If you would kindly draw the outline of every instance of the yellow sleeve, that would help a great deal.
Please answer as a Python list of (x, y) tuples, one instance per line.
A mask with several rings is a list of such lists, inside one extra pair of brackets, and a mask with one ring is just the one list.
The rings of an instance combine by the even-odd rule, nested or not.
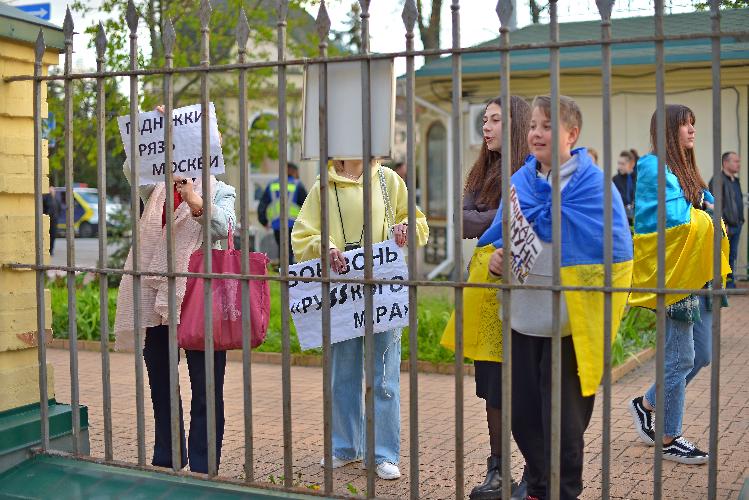
[[(403, 179), (397, 174), (390, 169), (384, 169), (388, 172), (391, 201), (395, 215), (395, 220), (396, 224), (404, 224), (408, 222), (408, 193), (406, 185)], [(408, 233), (417, 237), (417, 244), (422, 247), (428, 242), (429, 230), (426, 217), (417, 206), (416, 208), (416, 225), (415, 232), (412, 227)]]
[[(291, 234), (291, 242), (294, 255), (297, 262), (320, 258), (321, 254), (321, 232), (320, 209), (320, 186), (318, 180), (312, 187), (302, 206), (294, 224)], [(336, 248), (334, 241), (330, 239), (330, 248)]]

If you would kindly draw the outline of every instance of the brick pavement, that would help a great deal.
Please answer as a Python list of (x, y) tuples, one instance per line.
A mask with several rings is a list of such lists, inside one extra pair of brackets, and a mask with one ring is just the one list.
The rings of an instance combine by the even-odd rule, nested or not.
[[(749, 476), (749, 365), (749, 297), (732, 298), (732, 307), (724, 309), (721, 367), (720, 461), (718, 498), (736, 499), (745, 478)], [(454, 376), (419, 374), (420, 492), (423, 498), (454, 498)], [(650, 498), (652, 494), (652, 450), (638, 441), (625, 405), (629, 398), (642, 393), (654, 376), (654, 361), (649, 361), (613, 386), (611, 491), (613, 498), (630, 499)], [(318, 368), (292, 367), (293, 457), (295, 479), (305, 485), (322, 484), (323, 476), (319, 463), (322, 453), (322, 371)], [(252, 369), (255, 476), (260, 482), (283, 475), (281, 369), (276, 365), (255, 364)], [(113, 353), (111, 357), (115, 459), (136, 462), (134, 364), (131, 354)], [(242, 381), (241, 364), (230, 362), (227, 368), (226, 385), (226, 429), (220, 475), (234, 478), (241, 477), (244, 452)], [(488, 441), (482, 400), (474, 396), (472, 376), (464, 379), (466, 493), (483, 478)], [(80, 352), (80, 402), (89, 406), (92, 456), (103, 456), (101, 373), (99, 353)], [(708, 447), (710, 372), (708, 367), (697, 376), (688, 389), (684, 435), (704, 449)], [(664, 462), (664, 494), (666, 498), (694, 499), (707, 497), (707, 466), (692, 466)], [(601, 400), (599, 396), (591, 425), (586, 435), (585, 499), (600, 498)], [(401, 376), (402, 398), (402, 478), (397, 481), (377, 481), (377, 496), (405, 499), (409, 491), (408, 375)], [(67, 351), (50, 349), (49, 360), (54, 366), (58, 401), (69, 401), (69, 356)], [(348, 494), (348, 483), (363, 494), (366, 487), (366, 472), (353, 464), (334, 471), (336, 493)], [(147, 455), (150, 459), (153, 430), (149, 396), (146, 388)], [(179, 367), (185, 408), (189, 408), (189, 381), (184, 361)], [(516, 450), (513, 459), (515, 477), (520, 474), (521, 460)]]

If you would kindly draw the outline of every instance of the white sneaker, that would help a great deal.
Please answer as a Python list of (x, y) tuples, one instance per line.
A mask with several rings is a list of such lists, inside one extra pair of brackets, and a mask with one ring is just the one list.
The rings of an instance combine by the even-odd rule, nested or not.
[[(332, 468), (335, 469), (342, 467), (351, 463), (357, 462), (363, 460), (360, 458), (356, 458), (348, 460), (339, 458), (333, 455), (332, 460)], [(324, 457), (320, 462), (321, 467), (325, 467), (325, 462)]]
[(377, 465), (376, 470), (377, 475), (382, 479), (387, 480), (392, 480), (400, 478), (401, 474), (398, 466), (390, 462), (383, 462)]

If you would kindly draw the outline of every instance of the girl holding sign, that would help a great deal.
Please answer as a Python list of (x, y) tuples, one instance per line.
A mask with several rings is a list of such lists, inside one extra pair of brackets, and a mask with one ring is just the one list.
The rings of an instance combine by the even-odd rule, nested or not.
[[(473, 488), (470, 499), (499, 498), (502, 489), (501, 466), (501, 446), (502, 326), (498, 314), (497, 290), (492, 288), (467, 288), (463, 290), (464, 298), (463, 332), (464, 342), (464, 356), (474, 360), (476, 395), (486, 401), (486, 412), (490, 445), (490, 455), (487, 461), (487, 473), (483, 483)], [(501, 158), (503, 149), (509, 156), (513, 173), (521, 166), (529, 152), (527, 140), (531, 111), (529, 104), (519, 97), (511, 96), (509, 110), (502, 108), (500, 97), (490, 100), (485, 109), (483, 130), (484, 140), (478, 157), (467, 177), (464, 190), (463, 211), (463, 238), (478, 238), (491, 226), (500, 204), (501, 188)], [(476, 247), (470, 263), (468, 283), (488, 283), (488, 261), (494, 248), (490, 246)], [(502, 110), (509, 111), (511, 119), (511, 143), (504, 149), (502, 143)], [(455, 351), (454, 323), (455, 317), (453, 313), (440, 344)], [(514, 494), (520, 498), (524, 497), (524, 487), (515, 490)]]
[[(206, 197), (212, 200), (210, 237), (216, 249), (219, 240), (226, 239), (230, 225), (235, 226), (235, 189), (212, 176), (207, 195), (200, 178), (195, 180), (174, 176), (174, 186), (166, 186), (162, 183), (140, 186), (140, 195), (145, 206), (139, 223), (140, 237), (140, 270), (166, 274), (167, 266), (166, 217), (173, 217), (176, 273), (187, 273), (190, 256), (203, 246), (203, 209)], [(169, 309), (167, 276), (144, 276), (141, 281), (141, 327), (145, 328), (143, 355), (147, 370), (154, 415), (155, 437), (152, 465), (172, 468), (169, 354)], [(205, 355), (203, 351), (185, 350), (191, 385), (191, 420), (188, 447), (185, 446), (185, 434), (180, 401), (181, 464), (177, 468), (184, 467), (189, 462), (191, 472), (208, 473), (207, 421)], [(118, 293), (115, 325), (116, 349), (132, 350), (134, 343), (133, 275), (125, 274), (122, 279)], [(216, 446), (217, 467), (220, 459), (224, 425), (223, 385), (226, 363), (226, 351), (214, 351)], [(176, 305), (179, 314), (186, 289), (187, 278), (179, 276), (176, 280)], [(174, 189), (174, 214), (166, 214), (166, 189)], [(125, 269), (132, 269), (132, 248), (125, 264)], [(129, 182), (129, 166), (126, 162), (124, 171)], [(163, 106), (156, 109), (163, 113)]]
[[(364, 456), (365, 434), (362, 392), (363, 368), (363, 337), (359, 337), (332, 344), (333, 439), (333, 469), (361, 460)], [(375, 432), (375, 462), (377, 475), (383, 479), (396, 479), (401, 476), (398, 466), (400, 450), (400, 368), (401, 356), (400, 329), (375, 334), (375, 374), (374, 378)], [(342, 252), (362, 246), (364, 237), (363, 164), (361, 160), (336, 160), (329, 169), (328, 198), (331, 204), (328, 216), (330, 259), (331, 269), (338, 273), (345, 271), (347, 265)], [(392, 170), (375, 163), (371, 168), (373, 185), (371, 231), (374, 244), (390, 238), (391, 225), (395, 242), (400, 246), (406, 246), (410, 232), (421, 247), (426, 244), (429, 232), (425, 216), (417, 208), (415, 229), (407, 226), (408, 214), (407, 189), (404, 181)], [(292, 233), (292, 245), (296, 261), (302, 261), (320, 258), (321, 247), (320, 184), (319, 177), (307, 196), (294, 225)]]
[[(708, 286), (713, 277), (713, 222), (710, 213), (714, 200), (699, 172), (694, 151), (695, 115), (684, 105), (667, 105), (665, 111), (666, 147), (662, 154), (665, 159), (666, 177), (666, 225), (665, 274), (666, 288), (699, 289)], [(651, 446), (656, 446), (653, 413), (657, 406), (664, 414), (663, 458), (686, 464), (702, 464), (708, 461), (709, 455), (681, 436), (686, 386), (703, 366), (707, 366), (711, 359), (712, 319), (712, 296), (688, 294), (670, 294), (665, 297), (666, 311), (664, 404), (656, 399), (655, 383), (645, 393), (629, 402), (628, 408), (633, 417), (635, 428), (641, 440)], [(658, 159), (654, 152), (640, 158), (637, 164), (638, 175), (635, 194), (634, 231), (634, 260), (633, 287), (654, 288), (657, 284), (657, 257)], [(657, 296), (653, 293), (633, 292), (628, 300), (630, 305), (655, 309)], [(728, 244), (724, 229), (721, 248), (723, 283), (730, 269), (727, 260)], [(656, 113), (651, 117), (650, 134), (654, 151), (657, 143)]]

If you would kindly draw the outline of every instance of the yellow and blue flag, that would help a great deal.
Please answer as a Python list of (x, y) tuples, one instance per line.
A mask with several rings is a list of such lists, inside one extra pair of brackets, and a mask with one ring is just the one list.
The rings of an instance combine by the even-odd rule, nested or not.
[[(666, 263), (665, 276), (666, 288), (677, 289), (702, 289), (713, 276), (713, 224), (711, 216), (706, 212), (696, 208), (687, 200), (675, 174), (667, 166), (666, 171), (666, 246), (665, 253)], [(657, 282), (657, 156), (649, 154), (640, 158), (637, 164), (638, 179), (635, 196), (634, 257), (633, 288), (656, 288)], [(628, 300), (630, 305), (656, 309), (656, 293), (633, 292)], [(721, 272), (724, 281), (730, 270), (728, 262), (728, 241), (724, 230), (721, 245)], [(666, 305), (674, 304), (690, 294), (666, 294)], [(704, 201), (715, 203), (712, 194), (704, 189)]]
[[(604, 222), (603, 193), (604, 179), (602, 170), (593, 163), (585, 148), (572, 150), (572, 155), (577, 155), (578, 167), (561, 193), (561, 282), (563, 286), (604, 286)], [(583, 396), (594, 395), (603, 373), (603, 314), (604, 294), (600, 292), (578, 291), (564, 291)], [(542, 241), (552, 242), (552, 189), (549, 183), (537, 176), (537, 160), (530, 155), (524, 166), (512, 176), (512, 182), (516, 189), (522, 212)], [(628, 288), (631, 284), (633, 251), (631, 235), (624, 206), (619, 192), (609, 180), (606, 184), (612, 193), (613, 249), (612, 283), (614, 287)], [(502, 206), (494, 222), (478, 242), (479, 246), (491, 245), (495, 248), (502, 247)], [(612, 293), (612, 313), (611, 324), (613, 341), (626, 304), (627, 292)]]

